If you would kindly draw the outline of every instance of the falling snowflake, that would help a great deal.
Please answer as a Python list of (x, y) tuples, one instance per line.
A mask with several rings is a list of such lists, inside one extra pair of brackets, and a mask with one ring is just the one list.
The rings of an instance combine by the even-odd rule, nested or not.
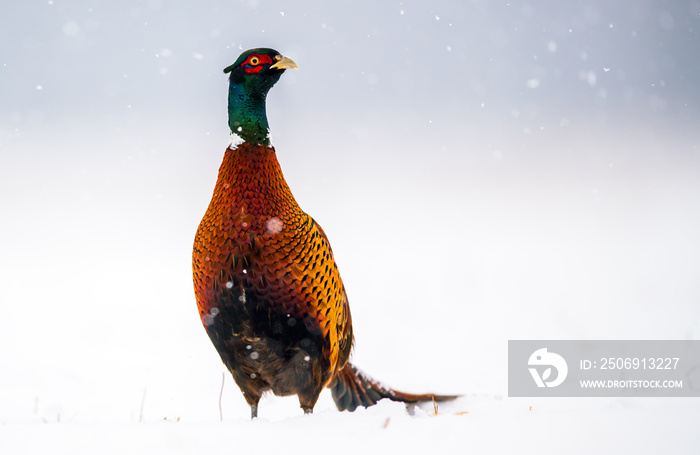
[(534, 89), (540, 86), (540, 80), (537, 78), (531, 78), (526, 82), (526, 86), (529, 88)]
[(216, 317), (219, 313), (219, 309), (216, 307), (212, 307), (214, 308), (211, 308), (208, 314), (204, 315), (203, 321), (206, 326), (209, 326), (213, 324)]
[(275, 217), (273, 217), (268, 220), (266, 224), (267, 230), (269, 232), (272, 234), (276, 234), (282, 231), (283, 227), (283, 223), (279, 218)]

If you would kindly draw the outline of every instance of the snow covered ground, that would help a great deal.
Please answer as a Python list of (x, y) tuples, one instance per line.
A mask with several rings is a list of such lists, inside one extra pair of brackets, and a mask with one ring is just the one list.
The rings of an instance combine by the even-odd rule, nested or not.
[[(54, 2), (0, 6), (0, 335), (0, 453), (215, 453), (331, 450), (335, 453), (366, 451), (509, 453), (698, 453), (700, 399), (507, 398), (507, 340), (514, 339), (700, 339), (700, 145), (697, 70), (697, 2), (638, 6), (637, 1), (595, 2), (560, 9), (516, 4), (379, 2), (314, 8), (276, 3), (202, 1), (194, 8), (155, 2)], [(303, 416), (294, 398), (265, 397), (254, 423), (240, 393), (227, 375), (219, 410), (223, 366), (199, 323), (191, 283), (190, 254), (194, 233), (209, 200), (227, 138), (225, 111), (226, 81), (221, 71), (245, 48), (269, 44), (295, 59), (302, 70), (285, 74), (269, 96), (268, 112), (281, 165), (300, 205), (325, 227), (350, 298), (356, 338), (354, 362), (370, 375), (395, 388), (411, 392), (461, 393), (465, 396), (434, 411), (430, 404), (409, 417), (402, 405), (388, 402), (353, 414), (336, 412), (328, 393), (323, 394), (313, 416)]]
[(88, 424), (65, 423), (57, 424), (16, 424), (0, 426), (0, 448), (4, 453), (31, 454), (47, 451), (58, 454), (89, 453), (121, 454), (131, 453), (168, 454), (203, 453), (211, 454), (238, 453), (278, 453), (301, 454), (309, 452), (351, 454), (365, 451), (407, 453), (512, 453), (533, 454), (556, 451), (569, 454), (609, 453), (695, 453), (700, 442), (697, 430), (697, 407), (682, 403), (659, 403), (650, 406), (613, 400), (595, 405), (580, 403), (543, 403), (532, 406), (525, 400), (495, 400), (491, 396), (461, 399), (453, 408), (470, 408), (468, 415), (447, 410), (436, 415), (419, 410), (414, 417), (406, 415), (403, 405), (389, 402), (352, 414), (323, 410), (311, 416), (296, 415), (280, 419), (262, 419), (252, 422), (242, 418), (219, 421)]

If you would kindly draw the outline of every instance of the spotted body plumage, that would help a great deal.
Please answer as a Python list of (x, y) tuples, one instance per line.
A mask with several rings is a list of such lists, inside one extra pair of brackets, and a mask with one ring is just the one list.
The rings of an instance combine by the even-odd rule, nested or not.
[[(197, 232), (193, 257), (195, 291), (203, 324), (211, 338), (249, 402), (259, 400), (261, 391), (271, 390), (278, 395), (298, 394), (303, 407), (311, 409), (323, 387), (348, 360), (352, 342), (351, 317), (344, 288), (326, 235), (317, 223), (299, 208), (284, 179), (273, 148), (269, 146), (245, 144), (226, 151), (212, 200)], [(312, 387), (299, 387), (308, 383)]]

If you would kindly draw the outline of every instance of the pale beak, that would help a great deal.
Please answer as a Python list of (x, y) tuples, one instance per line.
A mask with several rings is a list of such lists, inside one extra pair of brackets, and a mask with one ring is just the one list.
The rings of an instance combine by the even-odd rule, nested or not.
[(279, 57), (276, 57), (281, 59), (274, 64), (270, 66), (270, 69), (298, 69), (298, 67), (296, 63), (291, 59), (287, 57), (277, 56)]

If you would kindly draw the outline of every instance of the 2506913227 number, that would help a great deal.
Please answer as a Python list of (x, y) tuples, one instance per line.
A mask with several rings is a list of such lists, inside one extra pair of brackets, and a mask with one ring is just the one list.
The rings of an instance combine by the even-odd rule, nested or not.
[(638, 369), (661, 370), (675, 370), (679, 361), (679, 357), (659, 357), (637, 358), (620, 358), (610, 357), (608, 358), (601, 358), (600, 369), (613, 370), (617, 370), (630, 369), (634, 370)]

